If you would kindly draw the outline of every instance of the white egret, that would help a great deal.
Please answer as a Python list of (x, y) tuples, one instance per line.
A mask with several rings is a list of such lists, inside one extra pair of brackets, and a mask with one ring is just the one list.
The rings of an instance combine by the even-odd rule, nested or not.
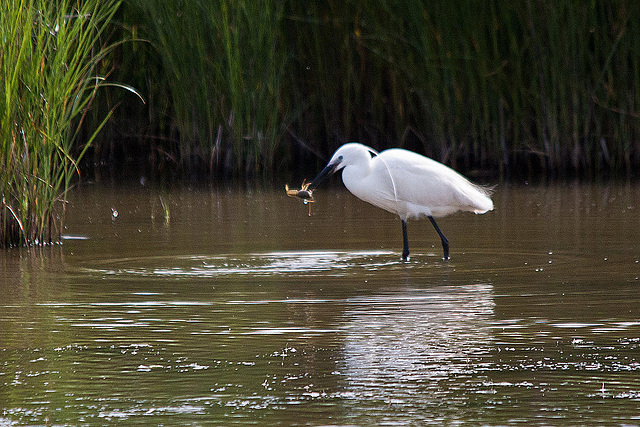
[(399, 216), (402, 222), (403, 244), (402, 259), (407, 261), (409, 254), (406, 220), (420, 218), (426, 216), (431, 222), (441, 239), (445, 260), (449, 259), (449, 243), (434, 219), (460, 211), (468, 211), (481, 214), (493, 209), (493, 203), (490, 197), (490, 190), (473, 183), (452, 169), (434, 160), (410, 151), (398, 148), (389, 149), (378, 153), (370, 147), (357, 143), (348, 143), (343, 145), (335, 152), (325, 168), (320, 173), (305, 189), (312, 191), (331, 173), (343, 169), (342, 176), (343, 183), (350, 192), (360, 199)]

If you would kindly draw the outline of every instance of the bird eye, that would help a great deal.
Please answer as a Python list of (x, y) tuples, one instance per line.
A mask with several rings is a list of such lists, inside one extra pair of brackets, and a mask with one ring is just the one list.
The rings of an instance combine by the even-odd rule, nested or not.
[(339, 161), (342, 161), (343, 160), (343, 156), (341, 154), (338, 158)]

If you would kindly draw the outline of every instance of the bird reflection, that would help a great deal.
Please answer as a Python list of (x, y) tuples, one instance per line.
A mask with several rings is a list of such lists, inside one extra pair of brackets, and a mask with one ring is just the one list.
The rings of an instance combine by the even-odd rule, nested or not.
[(352, 308), (344, 314), (347, 318), (344, 348), (344, 369), (342, 373), (347, 382), (348, 397), (357, 400), (366, 400), (371, 404), (391, 405), (395, 403), (417, 408), (443, 404), (447, 398), (470, 399), (469, 389), (479, 385), (483, 364), (490, 353), (492, 342), (490, 326), (494, 311), (493, 288), (491, 284), (474, 284), (463, 286), (442, 286), (426, 289), (413, 289), (402, 292), (352, 299)]

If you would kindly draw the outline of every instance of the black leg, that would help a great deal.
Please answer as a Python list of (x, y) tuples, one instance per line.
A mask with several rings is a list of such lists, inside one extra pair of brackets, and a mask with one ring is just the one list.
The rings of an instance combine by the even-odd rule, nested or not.
[(437, 224), (432, 216), (428, 216), (429, 219), (437, 232), (441, 239), (443, 249), (444, 253), (444, 260), (448, 260), (449, 258), (449, 244), (447, 239), (441, 231)]
[(407, 227), (406, 222), (403, 218), (402, 223), (403, 243), (403, 250), (402, 257), (403, 261), (407, 261), (409, 256), (408, 238), (407, 233)]

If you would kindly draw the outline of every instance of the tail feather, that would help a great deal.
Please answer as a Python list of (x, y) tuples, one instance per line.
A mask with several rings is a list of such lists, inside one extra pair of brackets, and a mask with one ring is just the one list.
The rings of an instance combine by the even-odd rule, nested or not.
[(475, 194), (469, 195), (475, 209), (472, 211), (477, 214), (482, 214), (494, 209), (494, 204), (490, 197), (493, 192), (495, 188), (494, 186), (484, 186), (472, 183), (470, 183), (473, 189)]

